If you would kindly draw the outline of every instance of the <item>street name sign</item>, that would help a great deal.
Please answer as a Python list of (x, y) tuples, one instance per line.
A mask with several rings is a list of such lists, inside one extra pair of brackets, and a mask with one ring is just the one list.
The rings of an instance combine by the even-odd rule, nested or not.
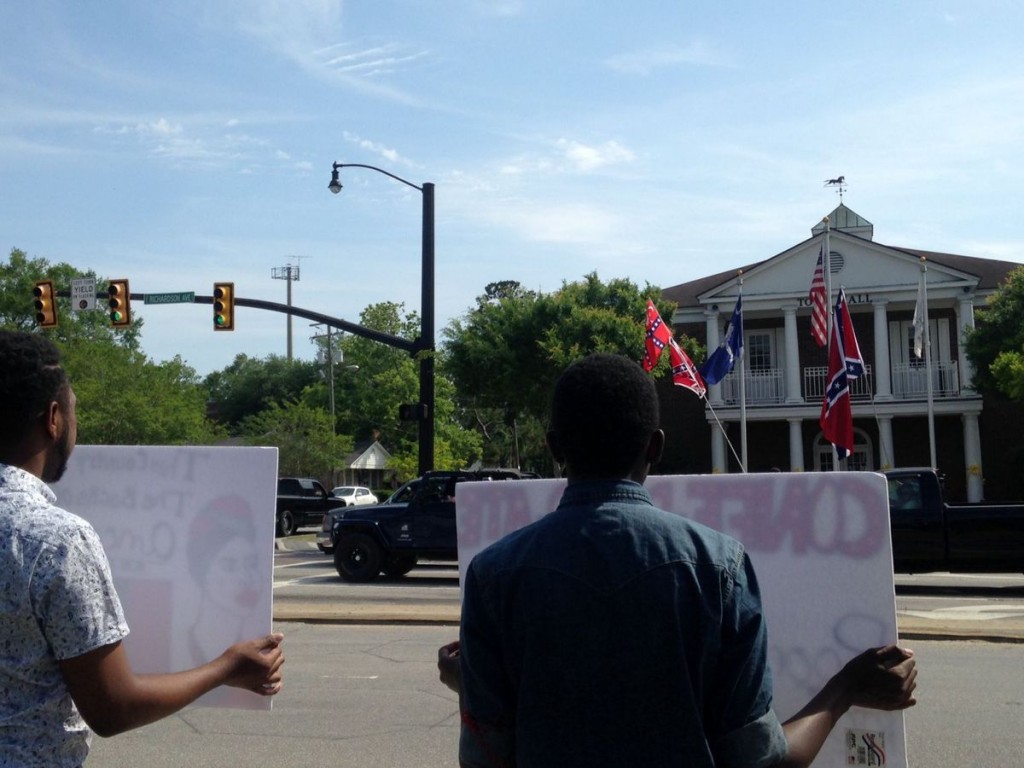
[(195, 292), (174, 292), (172, 293), (148, 293), (144, 295), (144, 304), (194, 303), (195, 296)]

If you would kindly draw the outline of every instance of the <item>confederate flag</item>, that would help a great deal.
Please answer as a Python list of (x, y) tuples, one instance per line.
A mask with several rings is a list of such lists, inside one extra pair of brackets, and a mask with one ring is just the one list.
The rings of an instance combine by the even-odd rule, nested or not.
[(671, 330), (663, 321), (657, 309), (649, 298), (647, 304), (647, 319), (645, 348), (642, 365), (645, 371), (650, 372), (657, 364), (663, 350), (672, 338)]

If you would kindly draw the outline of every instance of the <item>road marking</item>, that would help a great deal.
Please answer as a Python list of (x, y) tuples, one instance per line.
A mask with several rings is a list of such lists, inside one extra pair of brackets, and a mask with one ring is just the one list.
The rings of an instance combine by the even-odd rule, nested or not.
[(981, 621), (1024, 617), (1024, 604), (1002, 604), (986, 606), (961, 606), (942, 608), (927, 611), (913, 610), (905, 610), (898, 612), (902, 615), (934, 620)]
[(344, 676), (322, 675), (321, 674), (320, 679), (336, 679), (359, 680), (375, 680), (379, 679), (379, 675), (359, 676)]
[(301, 562), (281, 564), (279, 565), (275, 563), (274, 567), (275, 569), (282, 568), (280, 569), (314, 565), (329, 564), (329, 560), (310, 560)]

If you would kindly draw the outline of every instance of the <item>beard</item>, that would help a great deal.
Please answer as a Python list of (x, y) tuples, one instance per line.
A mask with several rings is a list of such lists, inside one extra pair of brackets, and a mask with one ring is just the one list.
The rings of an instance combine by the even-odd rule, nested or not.
[(42, 479), (48, 483), (54, 483), (60, 480), (65, 472), (72, 449), (70, 437), (70, 427), (66, 422), (62, 433), (54, 446), (53, 451), (45, 466)]

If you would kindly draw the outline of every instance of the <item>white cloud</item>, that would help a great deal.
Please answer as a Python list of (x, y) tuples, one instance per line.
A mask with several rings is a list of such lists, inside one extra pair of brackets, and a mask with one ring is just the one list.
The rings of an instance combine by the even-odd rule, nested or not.
[(428, 55), (428, 51), (419, 51), (404, 53), (396, 43), (334, 56), (323, 62), (323, 66), (339, 73), (356, 76), (370, 77), (397, 72), (404, 65)]
[(523, 12), (524, 4), (521, 0), (475, 0), (474, 5), (475, 10), (482, 15), (505, 17), (518, 16)]
[(343, 138), (347, 141), (354, 144), (360, 148), (385, 159), (390, 163), (395, 164), (400, 164), (409, 167), (415, 167), (414, 163), (401, 155), (396, 149), (386, 146), (380, 143), (365, 139), (346, 131), (343, 134)]
[(621, 54), (608, 58), (605, 63), (610, 69), (627, 74), (647, 75), (658, 69), (683, 65), (719, 66), (728, 66), (729, 62), (724, 54), (714, 49), (703, 41), (697, 40), (684, 47), (674, 45)]
[(635, 155), (632, 151), (615, 141), (609, 141), (597, 146), (586, 145), (576, 141), (562, 138), (558, 140), (557, 145), (567, 159), (575, 169), (584, 172), (593, 171), (608, 165), (631, 162), (635, 159)]

